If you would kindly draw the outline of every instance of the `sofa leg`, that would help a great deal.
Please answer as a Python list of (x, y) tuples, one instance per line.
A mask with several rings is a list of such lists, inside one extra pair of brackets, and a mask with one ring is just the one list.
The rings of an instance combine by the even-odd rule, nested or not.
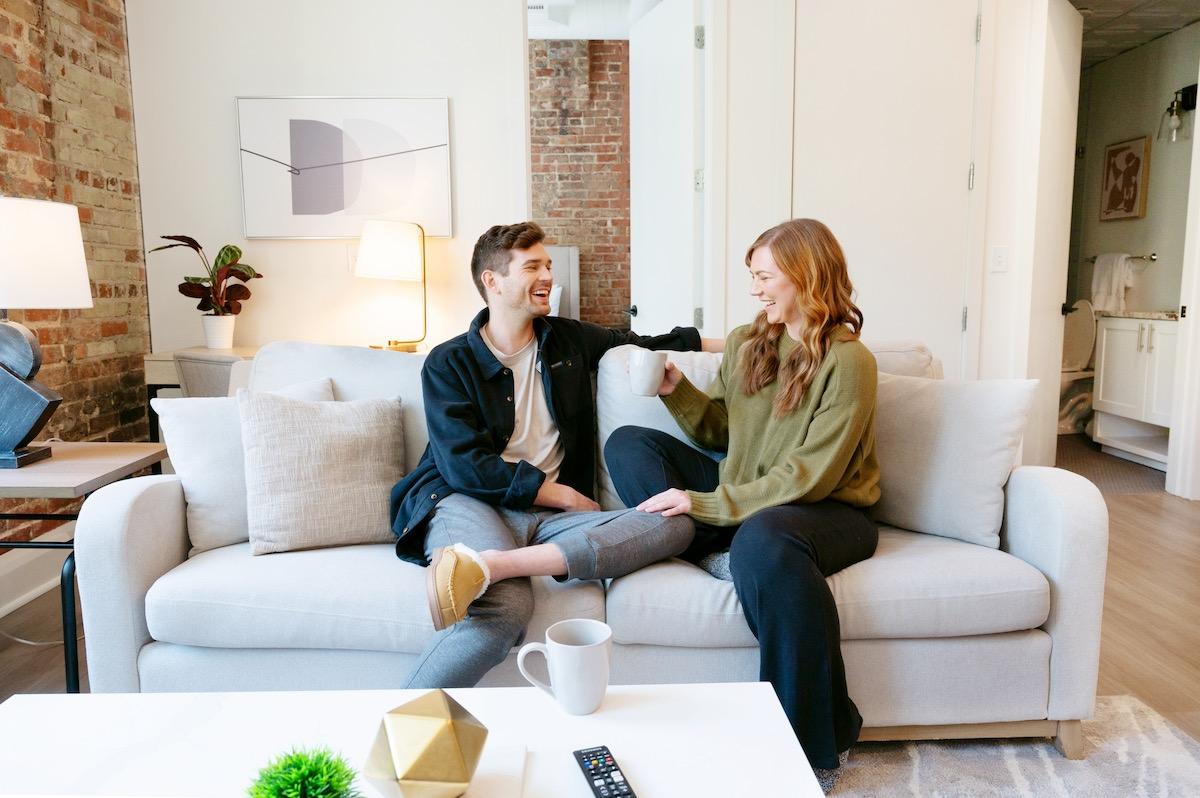
[(1055, 747), (1066, 759), (1077, 760), (1084, 758), (1083, 748), (1082, 725), (1081, 720), (1065, 720), (1058, 722), (1055, 740)]

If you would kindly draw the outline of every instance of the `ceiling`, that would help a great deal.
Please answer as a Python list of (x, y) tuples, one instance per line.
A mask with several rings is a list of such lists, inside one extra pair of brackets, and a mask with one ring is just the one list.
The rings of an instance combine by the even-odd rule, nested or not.
[[(1084, 26), (1082, 67), (1087, 68), (1200, 20), (1200, 0), (1069, 0), (1083, 14)], [(527, 0), (530, 39), (628, 39), (630, 25), (660, 0)]]
[(1069, 0), (1083, 16), (1084, 23), (1083, 44), (1083, 67), (1087, 68), (1200, 20), (1200, 0)]

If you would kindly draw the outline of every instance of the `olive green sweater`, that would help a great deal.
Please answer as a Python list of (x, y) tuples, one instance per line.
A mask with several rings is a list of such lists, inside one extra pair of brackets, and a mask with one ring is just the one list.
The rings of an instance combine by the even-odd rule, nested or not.
[[(720, 372), (705, 394), (684, 378), (663, 401), (688, 437), (706, 449), (728, 452), (719, 466), (719, 486), (712, 492), (687, 491), (692, 503), (691, 517), (715, 526), (733, 526), (762, 509), (794, 502), (813, 503), (829, 498), (859, 507), (868, 507), (878, 501), (880, 472), (874, 449), (874, 417), (878, 371), (873, 354), (857, 339), (835, 341), (799, 405), (781, 418), (772, 406), (780, 387), (777, 380), (753, 395), (743, 393), (738, 351), (748, 337), (750, 326), (742, 326), (729, 333)], [(781, 364), (797, 344), (785, 333), (778, 343)]]

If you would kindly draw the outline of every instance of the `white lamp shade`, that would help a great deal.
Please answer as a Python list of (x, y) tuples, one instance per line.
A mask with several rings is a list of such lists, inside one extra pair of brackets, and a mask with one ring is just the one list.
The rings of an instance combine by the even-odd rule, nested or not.
[(0, 196), (0, 309), (50, 309), (89, 308), (93, 305), (77, 208), (72, 205), (56, 202)]
[(369, 220), (364, 223), (354, 271), (358, 277), (414, 282), (423, 282), (424, 236), (423, 229), (414, 223), (380, 220)]

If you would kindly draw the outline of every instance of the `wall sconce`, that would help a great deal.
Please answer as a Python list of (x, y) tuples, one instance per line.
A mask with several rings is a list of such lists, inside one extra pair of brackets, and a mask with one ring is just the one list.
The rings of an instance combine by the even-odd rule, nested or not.
[(425, 338), (427, 303), (425, 285), (424, 231), (420, 225), (414, 223), (384, 220), (368, 220), (363, 225), (360, 243), (353, 273), (358, 277), (420, 283), (422, 292), (421, 309), (421, 337), (408, 341), (389, 340), (386, 345), (372, 348), (384, 348), (395, 351), (415, 352), (417, 344)]
[(62, 397), (34, 379), (42, 364), (42, 356), (36, 336), (25, 326), (7, 320), (7, 309), (52, 309), (89, 308), (93, 305), (77, 207), (63, 203), (0, 196), (0, 468), (18, 468), (51, 456), (51, 446), (29, 446), (62, 401)]
[(1176, 91), (1172, 100), (1164, 112), (1160, 121), (1157, 138), (1171, 143), (1190, 138), (1190, 131), (1184, 114), (1194, 110), (1196, 106), (1197, 84), (1193, 84)]

